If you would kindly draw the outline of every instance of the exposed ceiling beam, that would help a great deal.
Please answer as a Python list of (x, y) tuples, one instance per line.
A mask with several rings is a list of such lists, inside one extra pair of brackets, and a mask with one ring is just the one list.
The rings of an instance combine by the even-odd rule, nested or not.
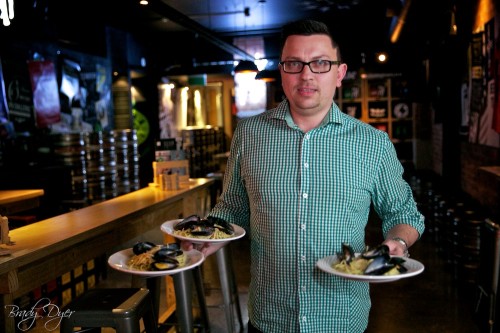
[(245, 51), (223, 40), (212, 31), (180, 12), (165, 3), (161, 0), (149, 0), (149, 5), (152, 10), (161, 16), (170, 20), (182, 26), (187, 29), (197, 33), (203, 38), (220, 48), (230, 53), (231, 54), (238, 55), (244, 59), (254, 61), (255, 57), (249, 54)]

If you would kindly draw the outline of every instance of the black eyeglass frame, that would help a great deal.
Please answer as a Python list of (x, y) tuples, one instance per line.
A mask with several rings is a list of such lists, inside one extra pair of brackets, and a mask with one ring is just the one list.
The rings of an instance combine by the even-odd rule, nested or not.
[[(312, 73), (318, 74), (327, 73), (331, 71), (332, 64), (333, 65), (338, 65), (342, 64), (342, 62), (338, 60), (335, 61), (318, 59), (319, 60), (315, 60), (308, 62), (307, 62), (296, 60), (280, 61), (279, 63), (282, 67), (284, 72), (290, 74), (297, 74), (301, 73), (306, 65), (307, 65)], [(330, 66), (327, 71), (323, 71), (317, 72), (312, 69), (310, 65), (312, 63), (319, 62), (317, 61), (325, 62), (329, 63)], [(290, 72), (285, 69), (285, 63), (289, 62), (301, 63), (302, 67), (300, 71), (296, 72)]]

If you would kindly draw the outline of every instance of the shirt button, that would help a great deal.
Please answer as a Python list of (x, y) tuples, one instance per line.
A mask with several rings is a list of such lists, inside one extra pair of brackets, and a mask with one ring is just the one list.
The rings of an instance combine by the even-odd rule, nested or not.
[(306, 199), (308, 198), (308, 194), (307, 193), (303, 193), (303, 198)]
[(301, 290), (302, 288), (302, 291), (306, 291), (306, 286), (302, 286)]
[(302, 319), (303, 322), (307, 321), (306, 320), (306, 316), (303, 316)]
[(306, 163), (304, 163), (304, 167), (307, 168), (309, 167), (309, 165), (306, 161)]
[(301, 260), (304, 261), (306, 260), (306, 257), (305, 256), (301, 256)]
[(309, 134), (306, 134), (305, 139), (308, 140), (309, 140), (310, 136)]
[(301, 227), (302, 230), (305, 230), (306, 229), (306, 225), (304, 224), (302, 224)]

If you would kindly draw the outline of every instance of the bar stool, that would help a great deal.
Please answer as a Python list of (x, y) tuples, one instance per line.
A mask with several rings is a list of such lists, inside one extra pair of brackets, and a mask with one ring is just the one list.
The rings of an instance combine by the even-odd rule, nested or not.
[(65, 310), (71, 311), (71, 315), (63, 318), (61, 322), (61, 333), (73, 333), (75, 327), (87, 328), (108, 327), (115, 328), (117, 333), (140, 333), (140, 319), (142, 318), (147, 333), (157, 333), (157, 321), (149, 291), (143, 288), (97, 288), (86, 291), (83, 295), (69, 303), (65, 308)]
[(216, 258), (223, 299), (225, 315), (227, 324), (228, 332), (234, 332), (234, 307), (236, 307), (240, 328), (243, 328), (243, 323), (237, 288), (231, 259), (229, 255), (229, 243), (221, 248), (216, 253)]
[[(173, 281), (176, 304), (177, 322), (174, 324), (181, 333), (187, 332), (189, 333), (194, 331), (194, 324), (192, 300), (192, 285), (194, 285), (197, 296), (198, 305), (200, 310), (201, 328), (205, 332), (209, 332), (210, 328), (208, 316), (208, 311), (205, 299), (205, 295), (201, 273), (200, 266), (197, 266), (189, 270), (184, 271), (171, 275)], [(159, 312), (161, 287), (163, 276), (152, 277), (144, 279), (134, 276), (132, 280), (132, 287), (136, 287), (143, 286), (145, 281), (147, 288), (150, 292), (154, 312), (156, 317), (161, 317)], [(160, 328), (165, 325), (169, 326), (165, 323), (160, 323)]]

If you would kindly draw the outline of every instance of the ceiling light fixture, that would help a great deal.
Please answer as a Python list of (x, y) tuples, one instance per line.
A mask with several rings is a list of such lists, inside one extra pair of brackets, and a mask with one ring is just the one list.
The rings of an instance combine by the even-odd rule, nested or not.
[(258, 69), (256, 65), (253, 61), (245, 60), (240, 60), (238, 64), (235, 68), (235, 73), (241, 73), (258, 72)]
[(398, 17), (394, 17), (393, 20), (394, 25), (392, 29), (391, 30), (390, 41), (395, 44), (398, 40), (402, 30), (405, 23), (408, 12), (411, 2), (411, 0), (405, 0), (404, 6), (399, 16)]
[(379, 63), (384, 63), (386, 62), (388, 58), (387, 53), (383, 52), (377, 54), (376, 58)]
[(261, 80), (265, 82), (273, 82), (277, 80), (278, 76), (278, 72), (276, 71), (264, 69), (258, 72), (255, 78), (257, 80)]
[(455, 13), (456, 9), (454, 7), (451, 13), (450, 31), (449, 32), (450, 35), (457, 35), (457, 26), (456, 22)]
[(0, 19), (2, 19), (3, 23), (4, 26), (8, 26), (10, 25), (10, 21), (14, 19), (14, 0), (4, 0), (0, 1), (0, 10), (1, 14), (0, 15)]
[(141, 5), (148, 5), (149, 4), (148, 0), (140, 0), (139, 3)]

